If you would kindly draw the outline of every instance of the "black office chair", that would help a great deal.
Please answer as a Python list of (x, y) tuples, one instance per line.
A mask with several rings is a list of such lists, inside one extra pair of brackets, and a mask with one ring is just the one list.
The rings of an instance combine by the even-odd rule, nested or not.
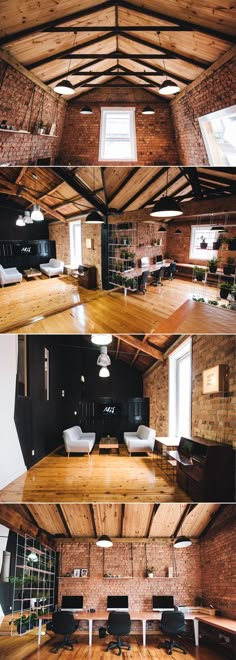
[(78, 626), (75, 620), (72, 612), (61, 611), (53, 612), (52, 619), (52, 624), (51, 629), (54, 633), (59, 635), (63, 635), (63, 640), (55, 644), (53, 648), (53, 653), (57, 653), (60, 648), (66, 648), (69, 650), (73, 651), (73, 646), (77, 641), (77, 640), (69, 638), (69, 635), (73, 633), (77, 630)]
[(160, 630), (164, 633), (168, 635), (170, 639), (160, 643), (157, 648), (165, 648), (168, 655), (172, 655), (172, 650), (176, 649), (180, 651), (184, 654), (186, 654), (185, 649), (181, 645), (174, 641), (178, 635), (183, 633), (186, 627), (184, 615), (181, 611), (163, 611), (160, 626)]
[(165, 271), (165, 267), (162, 267), (158, 270), (153, 272), (154, 281), (152, 282), (153, 286), (159, 286), (157, 285), (163, 286), (162, 280), (164, 276)]
[(130, 650), (130, 646), (122, 642), (121, 637), (130, 633), (131, 625), (131, 621), (130, 616), (128, 612), (123, 612), (113, 611), (109, 614), (107, 630), (109, 634), (116, 635), (116, 641), (112, 641), (107, 645), (106, 651), (118, 648), (118, 654), (116, 655), (121, 655), (123, 649)]
[(143, 271), (142, 275), (138, 277), (138, 285), (137, 292), (140, 293), (145, 294), (146, 292), (146, 286), (149, 275), (149, 270), (144, 270), (146, 271)]

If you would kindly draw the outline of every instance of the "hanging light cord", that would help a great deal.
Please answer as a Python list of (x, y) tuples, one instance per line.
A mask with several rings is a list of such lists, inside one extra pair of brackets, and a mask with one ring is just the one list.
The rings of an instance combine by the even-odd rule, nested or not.
[[(69, 64), (68, 68), (67, 77), (68, 78), (70, 70), (71, 63), (72, 59), (72, 57), (70, 57)], [(74, 35), (74, 39), (72, 49), (73, 51), (74, 49), (76, 38), (77, 32), (75, 30)], [(72, 55), (72, 50), (71, 53)]]
[[(163, 55), (163, 65), (164, 73), (167, 80), (167, 76), (165, 63), (164, 54)], [(163, 48), (161, 44), (160, 32), (157, 33), (159, 38), (160, 50), (163, 50)]]

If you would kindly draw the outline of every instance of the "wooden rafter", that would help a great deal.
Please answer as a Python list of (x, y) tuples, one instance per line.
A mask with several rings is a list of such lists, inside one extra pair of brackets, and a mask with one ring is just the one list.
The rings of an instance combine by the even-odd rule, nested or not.
[(17, 533), (22, 535), (27, 534), (35, 538), (41, 543), (51, 548), (55, 548), (55, 541), (53, 537), (28, 520), (26, 517), (17, 510), (15, 510), (14, 505), (6, 504), (0, 504), (0, 522), (9, 529)]
[(144, 343), (138, 339), (131, 335), (125, 335), (115, 334), (113, 336), (130, 346), (152, 357), (156, 360), (162, 361), (164, 360), (164, 356), (162, 352), (158, 349), (155, 348), (151, 346), (145, 342)]

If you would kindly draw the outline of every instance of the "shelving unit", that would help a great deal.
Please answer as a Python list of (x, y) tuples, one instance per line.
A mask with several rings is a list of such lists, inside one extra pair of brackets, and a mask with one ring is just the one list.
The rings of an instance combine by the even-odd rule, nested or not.
[[(136, 256), (129, 256), (135, 253), (137, 242), (137, 235), (136, 227), (134, 227), (133, 223), (123, 223), (125, 224), (109, 225), (108, 242), (108, 278), (110, 286), (124, 286), (123, 279), (124, 274), (127, 274), (127, 279), (130, 271), (137, 265)], [(127, 256), (121, 256), (121, 254), (125, 254), (126, 252)]]
[[(55, 551), (45, 547), (36, 540), (27, 535), (24, 537), (17, 535), (15, 566), (13, 589), (12, 619), (16, 619), (34, 613), (37, 615), (40, 611), (46, 613), (52, 611), (54, 607), (55, 595), (55, 575), (56, 555)], [(17, 631), (20, 635), (24, 634), (30, 630), (32, 626), (29, 620), (25, 625), (22, 621), (18, 624)], [(13, 623), (11, 629), (11, 635), (15, 634), (16, 629)], [(31, 554), (35, 555), (35, 561), (29, 558)]]

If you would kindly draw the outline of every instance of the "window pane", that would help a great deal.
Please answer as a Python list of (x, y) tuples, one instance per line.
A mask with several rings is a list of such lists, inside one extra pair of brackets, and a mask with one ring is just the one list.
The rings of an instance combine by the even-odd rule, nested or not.
[(102, 109), (101, 122), (100, 151), (99, 156), (100, 160), (137, 160), (136, 147), (135, 124), (134, 109), (127, 110), (117, 109), (112, 110)]
[[(216, 252), (213, 248), (213, 242), (217, 240), (218, 236), (218, 231), (212, 231), (210, 225), (206, 226), (191, 226), (191, 231), (190, 258), (198, 260), (208, 260), (216, 256)], [(201, 249), (201, 243), (203, 242), (203, 238), (207, 244), (207, 248)]]
[(188, 353), (177, 361), (177, 421), (177, 436), (186, 436), (188, 437), (191, 433), (191, 409), (190, 405), (191, 399), (191, 365), (190, 354)]
[(209, 114), (199, 118), (200, 127), (209, 159), (211, 165), (236, 166), (236, 106), (231, 106), (231, 107)]

